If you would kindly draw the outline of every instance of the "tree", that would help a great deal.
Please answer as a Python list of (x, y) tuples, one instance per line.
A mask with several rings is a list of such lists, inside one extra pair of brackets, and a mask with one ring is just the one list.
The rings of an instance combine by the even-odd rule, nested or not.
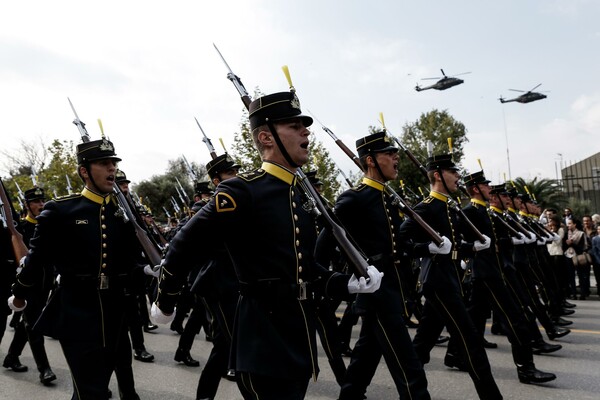
[(520, 177), (519, 177), (514, 180), (514, 184), (519, 193), (528, 193), (535, 200), (536, 200), (542, 209), (549, 208), (553, 208), (557, 210), (563, 209), (569, 202), (564, 193), (556, 189), (556, 180), (547, 178), (539, 179), (536, 177), (528, 181)]
[[(440, 111), (435, 109), (421, 115), (417, 121), (403, 126), (400, 140), (403, 146), (414, 155), (421, 164), (425, 165), (428, 152), (426, 143), (431, 142), (433, 146), (433, 154), (449, 153), (448, 139), (452, 139), (452, 152), (454, 161), (459, 167), (464, 155), (463, 148), (468, 141), (465, 125), (454, 119), (446, 110)], [(418, 193), (419, 188), (429, 188), (429, 182), (417, 167), (406, 156), (401, 156), (399, 164), (399, 176), (404, 182), (408, 189)]]
[[(174, 201), (180, 209), (178, 217), (182, 217), (184, 212), (191, 207), (193, 200), (194, 188), (186, 165), (183, 157), (173, 160), (169, 160), (166, 173), (161, 175), (154, 175), (149, 179), (132, 186), (132, 191), (140, 197), (142, 204), (149, 208), (152, 213), (157, 220), (165, 221), (167, 216), (164, 210), (165, 209), (171, 214), (176, 215), (173, 204)], [(208, 179), (205, 166), (192, 163), (191, 168), (194, 174), (199, 181)], [(179, 186), (179, 182), (183, 188), (183, 192)]]

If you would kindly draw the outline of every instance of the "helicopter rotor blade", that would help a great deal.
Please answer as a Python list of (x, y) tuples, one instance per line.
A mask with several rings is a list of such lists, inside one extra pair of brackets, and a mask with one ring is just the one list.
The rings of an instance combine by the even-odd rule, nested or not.
[(507, 90), (519, 92), (523, 92), (523, 93), (527, 91), (522, 90), (510, 89)]
[(454, 77), (457, 76), (466, 75), (464, 74), (469, 74), (472, 72), (465, 72), (463, 73), (458, 74), (452, 76)]
[(440, 69), (442, 73), (443, 76), (446, 77), (446, 75), (443, 69)]
[(438, 80), (443, 78), (441, 77), (432, 77), (428, 78), (421, 78), (421, 80)]
[(530, 90), (531, 91), (533, 91), (541, 85), (543, 83), (541, 83), (539, 84)]

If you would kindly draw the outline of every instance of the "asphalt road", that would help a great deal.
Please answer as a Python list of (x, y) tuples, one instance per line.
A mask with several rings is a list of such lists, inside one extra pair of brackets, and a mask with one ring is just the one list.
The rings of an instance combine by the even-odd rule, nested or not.
[[(519, 383), (508, 343), (504, 336), (487, 335), (488, 340), (498, 343), (499, 347), (488, 352), (494, 375), (505, 399), (525, 399), (600, 400), (600, 300), (595, 294), (584, 301), (573, 301), (577, 304), (576, 313), (568, 317), (574, 322), (571, 334), (554, 342), (562, 344), (564, 349), (552, 355), (534, 357), (539, 369), (557, 374), (558, 380), (542, 385), (528, 385)], [(133, 361), (137, 389), (142, 399), (157, 400), (194, 399), (198, 378), (202, 368), (187, 367), (172, 360), (180, 337), (162, 325), (155, 333), (145, 333), (147, 349), (157, 357), (153, 363), (144, 363)], [(69, 399), (72, 392), (69, 372), (57, 341), (47, 338), (46, 345), (52, 367), (58, 378), (52, 386), (46, 388), (38, 382), (38, 374), (30, 351), (27, 346), (20, 361), (30, 368), (28, 372), (18, 373), (0, 367), (0, 399)], [(446, 348), (442, 345), (434, 348), (430, 363), (425, 367), (432, 399), (458, 400), (476, 399), (475, 390), (467, 374), (446, 368), (442, 363)], [(322, 351), (318, 362), (322, 370), (317, 382), (310, 382), (307, 400), (337, 399), (338, 388)], [(369, 399), (397, 399), (398, 395), (383, 360), (367, 393)], [(193, 357), (198, 359), (203, 365), (211, 349), (211, 343), (205, 340), (203, 331), (197, 337), (192, 350)], [(241, 399), (235, 383), (223, 380), (216, 399)], [(8, 327), (0, 347), (0, 357), (4, 358), (14, 331)], [(114, 394), (118, 393), (114, 376), (110, 386)], [(354, 340), (358, 334), (358, 327), (354, 327)]]

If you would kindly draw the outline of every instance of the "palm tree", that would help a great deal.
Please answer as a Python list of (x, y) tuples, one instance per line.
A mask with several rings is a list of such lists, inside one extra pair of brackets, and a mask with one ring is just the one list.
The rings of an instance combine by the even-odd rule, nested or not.
[(553, 208), (557, 210), (561, 210), (568, 204), (568, 200), (564, 193), (559, 188), (556, 184), (556, 180), (545, 178), (539, 179), (536, 177), (528, 181), (520, 177), (514, 180), (513, 182), (515, 186), (520, 193), (529, 193), (532, 198), (537, 201), (541, 208)]

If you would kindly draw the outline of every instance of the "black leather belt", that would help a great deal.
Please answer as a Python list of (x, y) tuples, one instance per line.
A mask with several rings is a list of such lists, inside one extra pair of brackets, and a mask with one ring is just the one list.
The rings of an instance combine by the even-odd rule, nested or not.
[(89, 289), (91, 287), (101, 290), (115, 290), (124, 289), (129, 279), (129, 275), (110, 275), (112, 276), (104, 275), (97, 276), (85, 275), (69, 275), (65, 276), (61, 275), (59, 284), (61, 287)]

